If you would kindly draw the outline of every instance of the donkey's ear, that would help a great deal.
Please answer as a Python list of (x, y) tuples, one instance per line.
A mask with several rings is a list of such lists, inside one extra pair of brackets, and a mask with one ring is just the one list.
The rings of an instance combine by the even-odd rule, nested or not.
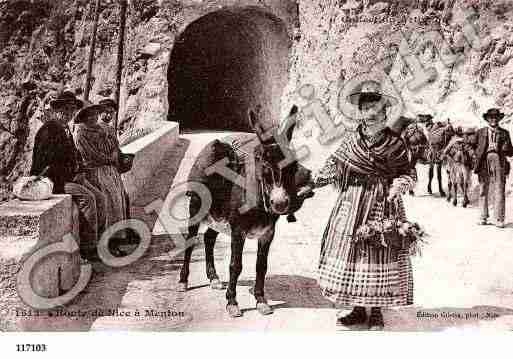
[(264, 133), (263, 127), (262, 126), (259, 121), (257, 116), (254, 111), (250, 109), (248, 112), (248, 116), (249, 124), (252, 129), (255, 133), (261, 142), (263, 141)]
[(288, 116), (285, 120), (281, 128), (281, 132), (287, 139), (290, 142), (292, 138), (293, 132), (297, 123), (297, 115), (299, 110), (297, 106), (295, 105), (294, 104)]

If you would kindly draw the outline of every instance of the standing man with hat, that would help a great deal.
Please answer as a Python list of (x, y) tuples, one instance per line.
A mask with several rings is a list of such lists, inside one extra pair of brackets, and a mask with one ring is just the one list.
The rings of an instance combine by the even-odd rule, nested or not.
[(79, 232), (81, 243), (81, 250), (87, 251), (95, 246), (98, 237), (98, 227), (102, 225), (100, 213), (103, 203), (103, 195), (85, 179), (80, 155), (76, 148), (68, 125), (76, 111), (82, 107), (82, 103), (71, 91), (64, 91), (56, 94), (49, 102), (49, 110), (50, 119), (45, 122), (36, 134), (34, 144), (31, 170), (30, 175), (46, 175), (54, 184), (54, 194), (70, 194), (74, 203), (78, 206), (79, 214)]
[(484, 120), (488, 122), (488, 126), (478, 130), (478, 141), (476, 153), (476, 162), (474, 168), (475, 173), (478, 174), (479, 181), (481, 186), (482, 208), (481, 216), (479, 224), (486, 225), (489, 217), (488, 201), (489, 197), (490, 184), (494, 193), (494, 205), (496, 221), (496, 226), (500, 228), (504, 228), (505, 214), (505, 182), (510, 170), (510, 165), (507, 158), (513, 156), (513, 148), (509, 132), (499, 126), (499, 122), (504, 118), (504, 114), (499, 109), (491, 108), (483, 116)]
[(340, 147), (330, 156), (325, 165), (314, 178), (312, 187), (321, 187), (333, 183), (338, 193), (338, 199), (332, 211), (322, 239), (319, 267), (319, 281), (322, 295), (338, 306), (350, 306), (354, 308), (349, 314), (337, 319), (337, 325), (346, 326), (363, 325), (372, 330), (381, 330), (385, 327), (381, 307), (409, 305), (413, 303), (413, 280), (411, 263), (409, 257), (409, 248), (371, 245), (358, 239), (368, 225), (391, 218), (406, 220), (401, 195), (413, 187), (416, 180), (416, 173), (411, 154), (405, 141), (387, 125), (387, 109), (399, 102), (395, 99), (382, 93), (380, 83), (373, 81), (366, 81), (353, 90), (346, 100), (359, 109), (359, 119), (352, 120), (357, 124), (356, 131), (345, 131)]

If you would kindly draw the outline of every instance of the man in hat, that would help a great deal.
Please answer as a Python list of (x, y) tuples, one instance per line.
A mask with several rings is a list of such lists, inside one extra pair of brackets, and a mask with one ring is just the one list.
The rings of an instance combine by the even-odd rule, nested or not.
[(73, 118), (74, 113), (82, 106), (82, 102), (76, 98), (74, 94), (68, 91), (53, 94), (53, 97), (49, 101), (49, 114), (51, 118), (43, 124), (36, 135), (35, 139), (31, 172), (32, 175), (39, 175), (47, 166), (46, 176), (50, 178), (54, 184), (54, 193), (64, 193), (64, 184), (72, 181), (78, 170), (79, 162), (68, 126), (69, 121)]
[(102, 225), (99, 213), (103, 199), (101, 192), (88, 182), (84, 176), (81, 158), (76, 148), (68, 125), (76, 111), (82, 106), (82, 102), (70, 91), (64, 91), (54, 94), (54, 98), (49, 101), (49, 114), (51, 118), (44, 123), (35, 136), (31, 169), (30, 175), (46, 175), (54, 184), (54, 194), (70, 194), (74, 203), (79, 209), (79, 232), (81, 243), (81, 250), (86, 257), (88, 255), (87, 251), (93, 248), (97, 241), (98, 227)]
[(374, 232), (369, 227), (391, 218), (406, 218), (401, 196), (414, 186), (416, 174), (411, 154), (406, 143), (399, 134), (392, 130), (394, 121), (387, 121), (387, 109), (398, 103), (396, 99), (384, 94), (379, 83), (374, 81), (366, 81), (352, 91), (346, 100), (359, 109), (356, 131), (345, 131), (340, 146), (328, 159), (325, 165), (315, 177), (313, 187), (335, 184), (338, 196), (322, 239), (319, 267), (319, 283), (322, 295), (336, 305), (354, 307), (350, 314), (337, 318), (337, 325), (348, 327), (365, 325), (372, 330), (382, 330), (384, 325), (381, 307), (411, 305), (413, 296), (412, 287), (412, 269), (408, 254), (409, 248), (368, 246), (363, 251), (357, 239)]
[(481, 217), (479, 223), (486, 226), (489, 215), (488, 203), (490, 187), (491, 184), (494, 192), (496, 226), (500, 228), (504, 228), (505, 214), (505, 182), (510, 170), (510, 166), (507, 157), (513, 156), (513, 148), (509, 132), (499, 126), (499, 122), (504, 118), (504, 114), (498, 108), (492, 108), (482, 115), (484, 120), (488, 122), (488, 126), (478, 130), (477, 137), (477, 141), (476, 160), (474, 170), (478, 176), (481, 187), (482, 207)]

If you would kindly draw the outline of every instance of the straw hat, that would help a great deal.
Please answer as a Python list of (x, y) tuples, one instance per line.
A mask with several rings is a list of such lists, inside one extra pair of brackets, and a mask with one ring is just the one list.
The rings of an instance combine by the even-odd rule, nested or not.
[(363, 102), (368, 102), (383, 101), (383, 104), (387, 107), (393, 106), (398, 103), (397, 99), (391, 96), (384, 94), (381, 89), (381, 85), (376, 81), (371, 80), (367, 80), (358, 85), (353, 91), (347, 98), (348, 102), (356, 106)]
[(79, 111), (78, 112), (72, 121), (76, 124), (83, 123), (85, 118), (93, 114), (94, 114), (98, 115), (99, 114), (105, 110), (105, 106), (104, 105), (96, 104), (88, 104)]

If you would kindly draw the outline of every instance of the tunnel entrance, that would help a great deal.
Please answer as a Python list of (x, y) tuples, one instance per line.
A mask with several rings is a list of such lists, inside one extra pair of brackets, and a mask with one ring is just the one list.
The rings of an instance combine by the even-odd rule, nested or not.
[(169, 95), (169, 120), (178, 122), (182, 131), (212, 130), (251, 131), (247, 117), (248, 110), (260, 106), (260, 121), (267, 128), (279, 122), (280, 109), (282, 92), (288, 80), (288, 61), (290, 42), (285, 23), (277, 17), (259, 8), (247, 7), (236, 9), (224, 9), (210, 13), (191, 23), (176, 40), (170, 58), (168, 73)]

